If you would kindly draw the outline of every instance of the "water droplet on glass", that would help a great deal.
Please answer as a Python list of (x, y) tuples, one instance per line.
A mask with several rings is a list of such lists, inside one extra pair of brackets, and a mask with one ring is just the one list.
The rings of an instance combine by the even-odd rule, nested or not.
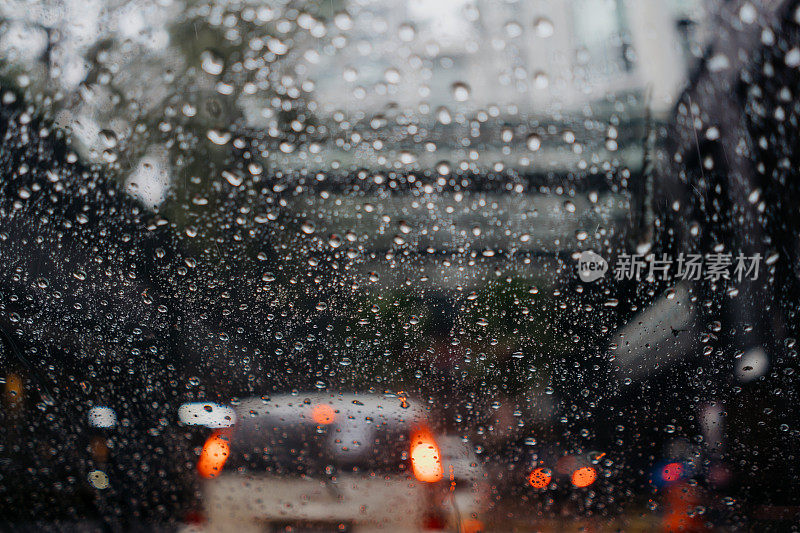
[(751, 24), (756, 21), (757, 16), (757, 12), (753, 5), (749, 3), (744, 3), (739, 11), (739, 16), (740, 20), (746, 24)]
[(218, 75), (223, 71), (224, 65), (223, 59), (213, 52), (209, 50), (205, 50), (200, 56), (202, 69), (209, 74), (214, 75)]
[(453, 97), (457, 102), (464, 102), (468, 100), (470, 96), (470, 87), (466, 84), (462, 82), (457, 82), (451, 85), (451, 89)]
[(353, 28), (353, 19), (348, 13), (344, 12), (338, 12), (334, 17), (334, 23), (339, 30), (347, 31)]
[(436, 117), (439, 122), (444, 125), (449, 125), (452, 121), (452, 117), (449, 111), (446, 107), (439, 107), (436, 112)]
[(225, 132), (214, 129), (207, 131), (207, 138), (212, 142), (217, 145), (224, 145), (228, 143), (231, 139), (231, 135), (229, 132)]
[(537, 71), (533, 76), (533, 80), (535, 88), (542, 90), (542, 89), (546, 89), (549, 85), (549, 76), (545, 72), (541, 71)]
[(541, 137), (537, 134), (532, 134), (527, 137), (526, 142), (527, 148), (531, 151), (538, 151), (541, 146)]
[(401, 80), (401, 76), (399, 71), (395, 68), (388, 68), (384, 73), (384, 80), (388, 83), (393, 84), (397, 84)]
[(553, 35), (554, 31), (554, 26), (552, 22), (548, 19), (544, 17), (538, 17), (534, 22), (534, 28), (537, 36), (541, 38), (547, 38)]
[(330, 234), (328, 242), (331, 247), (335, 249), (340, 247), (343, 241), (341, 237), (337, 234)]
[(104, 129), (99, 132), (100, 139), (104, 145), (108, 148), (112, 148), (116, 147), (118, 140), (116, 135), (114, 131), (109, 129)]
[(519, 37), (522, 33), (522, 26), (518, 22), (514, 21), (510, 21), (505, 24), (504, 28), (508, 37), (513, 38)]
[(405, 42), (409, 42), (414, 39), (416, 34), (416, 30), (413, 25), (406, 23), (399, 25), (398, 31), (398, 35), (401, 41)]
[(229, 171), (223, 169), (222, 175), (229, 184), (235, 187), (240, 186), (243, 182), (243, 177), (239, 175)]
[(269, 51), (277, 55), (283, 55), (287, 53), (289, 49), (287, 45), (278, 39), (274, 38), (270, 38), (267, 42), (267, 47)]

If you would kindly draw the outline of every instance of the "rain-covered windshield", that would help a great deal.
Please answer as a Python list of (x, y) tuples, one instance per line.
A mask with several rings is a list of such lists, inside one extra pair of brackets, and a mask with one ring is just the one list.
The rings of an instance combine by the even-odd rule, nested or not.
[(800, 522), (795, 362), (800, 292), (797, 90), (800, 64), (800, 12), (794, 1), (707, 0), (5, 0), (0, 9), (0, 530), (332, 531), (786, 530)]

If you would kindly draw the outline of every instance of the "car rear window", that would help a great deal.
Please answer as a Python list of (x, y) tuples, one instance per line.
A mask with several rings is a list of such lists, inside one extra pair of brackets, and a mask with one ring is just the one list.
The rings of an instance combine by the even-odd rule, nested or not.
[(409, 428), (392, 426), (385, 422), (367, 423), (345, 423), (317, 424), (313, 421), (294, 421), (276, 420), (269, 417), (256, 417), (240, 421), (231, 434), (231, 455), (224, 470), (256, 474), (262, 473), (279, 476), (333, 476), (337, 474), (400, 474), (408, 471)]

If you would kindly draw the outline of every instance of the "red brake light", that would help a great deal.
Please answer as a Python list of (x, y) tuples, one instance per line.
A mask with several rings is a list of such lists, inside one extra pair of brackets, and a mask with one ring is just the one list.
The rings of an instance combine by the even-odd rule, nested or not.
[(681, 463), (673, 462), (674, 463), (669, 463), (663, 467), (661, 474), (662, 478), (665, 482), (672, 482), (679, 481), (683, 476), (684, 472), (684, 468)]

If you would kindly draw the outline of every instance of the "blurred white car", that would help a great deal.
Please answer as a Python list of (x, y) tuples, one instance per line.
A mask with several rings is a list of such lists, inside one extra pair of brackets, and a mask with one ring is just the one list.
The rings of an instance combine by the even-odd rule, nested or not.
[(216, 429), (206, 441), (197, 465), (199, 474), (206, 479), (203, 487), (204, 531), (240, 533), (274, 531), (418, 531), (441, 530), (472, 532), (483, 530), (480, 520), (487, 492), (484, 473), (473, 452), (460, 438), (435, 436), (431, 431), (422, 405), (404, 398), (371, 394), (312, 393), (284, 395), (244, 400), (235, 409), (235, 422), (230, 428)]

